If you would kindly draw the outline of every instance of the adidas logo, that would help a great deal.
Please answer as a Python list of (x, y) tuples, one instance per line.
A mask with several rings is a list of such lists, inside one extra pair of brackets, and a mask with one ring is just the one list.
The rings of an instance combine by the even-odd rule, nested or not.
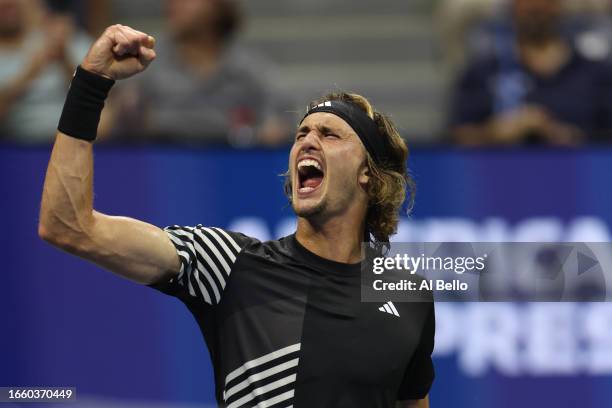
[(400, 316), (397, 310), (394, 305), (391, 301), (389, 301), (386, 303), (381, 307), (378, 310), (382, 312), (391, 314), (395, 316), (400, 317)]

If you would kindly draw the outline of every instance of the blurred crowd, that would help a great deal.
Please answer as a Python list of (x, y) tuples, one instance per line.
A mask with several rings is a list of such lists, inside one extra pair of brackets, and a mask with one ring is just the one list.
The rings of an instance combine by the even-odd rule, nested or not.
[[(117, 85), (107, 102), (99, 129), (99, 139), (109, 141), (193, 144), (213, 144), (239, 146), (284, 144), (288, 142), (292, 127), (292, 101), (277, 90), (274, 81), (274, 67), (263, 58), (233, 44), (232, 40), (242, 21), (238, 3), (230, 0), (167, 0), (165, 6), (165, 30), (156, 37), (157, 59), (151, 69), (129, 81)], [(81, 61), (102, 25), (94, 24), (94, 28), (77, 24), (76, 16), (68, 9), (38, 0), (0, 0), (0, 123), (3, 139), (26, 144), (51, 142), (69, 82), (76, 65)]]
[(570, 14), (566, 6), (572, 4), (561, 0), (513, 0), (506, 2), (489, 2), (477, 4), (475, 16), (495, 12), (495, 5), (502, 8), (501, 18), (487, 18), (478, 23), (471, 23), (462, 37), (465, 42), (454, 50), (465, 48), (455, 58), (462, 60), (450, 99), (448, 130), (453, 141), (467, 145), (506, 145), (527, 144), (550, 145), (575, 145), (592, 142), (612, 141), (612, 72), (609, 53), (611, 27), (608, 15), (575, 12)]
[[(437, 35), (435, 54), (444, 70), (445, 98), (431, 110), (445, 112), (436, 130), (417, 143), (450, 143), (473, 146), (553, 145), (572, 146), (612, 141), (612, 17), (610, 0), (438, 0), (431, 14), (430, 30)], [(101, 142), (244, 146), (281, 146), (290, 143), (301, 106), (308, 103), (278, 83), (284, 67), (263, 53), (238, 41), (245, 18), (243, 3), (237, 0), (165, 0), (156, 39), (157, 60), (145, 73), (115, 86), (104, 111), (99, 130)], [(33, 0), (0, 0), (0, 140), (15, 144), (34, 145), (51, 143), (72, 73), (93, 41), (107, 25), (123, 21), (113, 8), (116, 3), (110, 0), (69, 1)], [(408, 142), (412, 143), (410, 132), (403, 132)], [(403, 72), (395, 72), (394, 77), (401, 78)]]

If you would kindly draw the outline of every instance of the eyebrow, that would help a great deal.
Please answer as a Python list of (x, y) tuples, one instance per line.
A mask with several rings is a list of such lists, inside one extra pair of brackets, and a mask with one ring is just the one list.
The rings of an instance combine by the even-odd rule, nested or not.
[[(314, 127), (320, 132), (324, 134), (329, 133), (339, 133), (338, 131), (331, 128), (327, 126), (322, 125), (318, 125)], [(303, 133), (307, 133), (311, 128), (311, 127), (307, 125), (303, 125), (298, 128), (296, 133), (298, 134)]]

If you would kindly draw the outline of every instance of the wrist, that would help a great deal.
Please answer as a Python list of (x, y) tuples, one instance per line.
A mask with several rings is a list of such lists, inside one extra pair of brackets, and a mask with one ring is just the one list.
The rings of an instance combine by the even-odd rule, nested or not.
[(80, 65), (76, 70), (70, 86), (66, 100), (58, 126), (58, 130), (67, 135), (76, 138), (89, 141), (95, 140), (101, 113), (107, 96), (115, 81), (84, 69)]
[(83, 61), (80, 66), (82, 69), (91, 73), (102, 77), (111, 80), (115, 81), (114, 80), (111, 76), (102, 72), (97, 69), (92, 65), (87, 63), (87, 61)]

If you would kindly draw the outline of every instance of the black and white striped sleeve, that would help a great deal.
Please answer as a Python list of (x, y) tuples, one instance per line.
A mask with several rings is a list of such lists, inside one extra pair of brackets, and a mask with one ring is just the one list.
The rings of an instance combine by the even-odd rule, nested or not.
[(181, 263), (179, 274), (175, 277), (168, 281), (155, 284), (150, 286), (163, 292), (184, 299), (201, 300), (210, 305), (215, 305), (219, 303), (232, 272), (232, 268), (242, 250), (252, 242), (256, 240), (245, 235), (214, 227), (205, 227), (200, 224), (194, 227), (173, 225), (163, 228), (175, 247)]

